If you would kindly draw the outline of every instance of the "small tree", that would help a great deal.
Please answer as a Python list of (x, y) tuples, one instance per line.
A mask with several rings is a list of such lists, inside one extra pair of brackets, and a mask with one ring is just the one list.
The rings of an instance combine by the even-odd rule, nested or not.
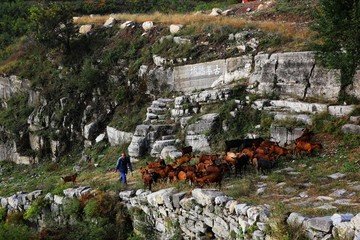
[(69, 5), (61, 3), (52, 3), (45, 7), (41, 5), (35, 5), (30, 8), (30, 19), (32, 23), (33, 27), (35, 31), (35, 36), (38, 41), (43, 44), (49, 47), (53, 47), (60, 46), (64, 47), (65, 52), (69, 53), (71, 49), (71, 39), (75, 33), (73, 21), (73, 9)]
[(317, 38), (316, 50), (318, 50), (317, 57), (324, 66), (331, 68), (340, 69), (341, 75), (340, 79), (341, 87), (340, 99), (345, 97), (345, 89), (352, 83), (356, 70), (360, 63), (360, 0), (320, 0), (315, 12), (315, 21), (311, 28), (317, 32), (316, 36)]

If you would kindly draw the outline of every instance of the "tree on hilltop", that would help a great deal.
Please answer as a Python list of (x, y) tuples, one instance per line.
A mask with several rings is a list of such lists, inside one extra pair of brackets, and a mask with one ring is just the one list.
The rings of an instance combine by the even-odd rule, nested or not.
[(71, 39), (75, 33), (73, 21), (73, 10), (69, 5), (61, 3), (51, 3), (46, 6), (40, 5), (35, 5), (30, 8), (30, 18), (35, 34), (36, 39), (41, 43), (49, 47), (53, 47), (60, 46), (64, 47), (65, 52), (69, 53), (71, 49)]
[(315, 21), (311, 28), (317, 32), (316, 36), (317, 38), (316, 50), (318, 50), (317, 57), (324, 66), (331, 68), (340, 69), (341, 75), (340, 79), (341, 85), (341, 92), (340, 99), (344, 100), (346, 87), (352, 84), (353, 78), (360, 63), (360, 0), (320, 0), (315, 12)]

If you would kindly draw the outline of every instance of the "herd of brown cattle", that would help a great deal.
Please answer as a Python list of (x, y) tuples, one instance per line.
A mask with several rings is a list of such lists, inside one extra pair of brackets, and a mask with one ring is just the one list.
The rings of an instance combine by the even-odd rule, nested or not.
[[(201, 155), (195, 158), (192, 154), (192, 147), (188, 146), (182, 149), (182, 156), (170, 164), (166, 164), (165, 160), (161, 159), (151, 162), (147, 162), (145, 167), (140, 169), (144, 183), (151, 190), (152, 185), (158, 181), (168, 181), (172, 182), (189, 180), (191, 184), (195, 184), (201, 187), (207, 184), (216, 183), (221, 189), (221, 183), (223, 178), (226, 173), (234, 172), (235, 176), (239, 174), (244, 174), (248, 165), (252, 165), (257, 172), (261, 171), (264, 175), (266, 171), (270, 171), (281, 157), (286, 158), (291, 154), (297, 155), (304, 151), (313, 156), (315, 148), (319, 150), (323, 147), (320, 143), (314, 143), (310, 142), (313, 133), (306, 128), (300, 137), (294, 141), (294, 148), (291, 150), (287, 148), (279, 146), (276, 142), (265, 140), (261, 138), (255, 139), (233, 140), (226, 142), (226, 154), (223, 156), (217, 155)], [(235, 147), (238, 151), (230, 151)], [(189, 162), (193, 159), (192, 164)]]

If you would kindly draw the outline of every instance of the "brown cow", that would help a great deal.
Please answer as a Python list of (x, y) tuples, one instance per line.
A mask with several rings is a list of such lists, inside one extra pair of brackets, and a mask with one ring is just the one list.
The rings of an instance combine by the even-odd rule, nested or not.
[[(262, 154), (269, 154), (270, 149), (269, 151), (269, 149), (270, 147), (260, 147), (259, 147), (255, 149), (255, 154), (259, 153)], [(272, 146), (276, 146), (275, 145), (271, 145), (272, 148)]]
[(196, 173), (193, 171), (187, 171), (186, 174), (187, 179), (189, 179), (191, 184), (193, 184), (195, 181)]
[(313, 155), (315, 149), (319, 149), (318, 150), (322, 149), (322, 145), (319, 143), (312, 143), (304, 141), (299, 140), (295, 142), (295, 152), (299, 152), (303, 151), (307, 152), (311, 155)]
[(223, 156), (223, 160), (225, 160), (228, 164), (233, 165), (237, 164), (236, 163), (236, 160), (235, 160), (237, 156), (237, 153), (229, 151), (228, 151), (224, 157)]
[(146, 162), (147, 167), (150, 168), (163, 167), (167, 164), (165, 164), (165, 160), (163, 159), (159, 159), (158, 161), (148, 162)]
[(183, 164), (188, 163), (193, 157), (193, 155), (185, 155), (176, 160), (177, 165), (179, 166)]
[(76, 179), (78, 175), (78, 173), (75, 173), (75, 174), (68, 176), (60, 177), (63, 179), (64, 183), (69, 182), (73, 182), (74, 185), (76, 183)]
[(208, 161), (214, 162), (215, 160), (219, 159), (219, 155), (201, 155), (199, 158), (199, 163), (203, 162)]
[(246, 154), (248, 156), (250, 160), (254, 157), (255, 153), (255, 151), (253, 149), (249, 148), (244, 148), (241, 153)]
[(259, 158), (271, 161), (274, 161), (275, 159), (273, 155), (269, 154), (265, 154), (257, 153), (254, 157), (259, 159)]
[(278, 145), (278, 143), (273, 141), (266, 140), (262, 142), (259, 147), (264, 148), (269, 148), (273, 145)]
[(220, 189), (221, 189), (221, 183), (223, 176), (224, 175), (220, 172), (215, 172), (213, 173), (212, 173), (202, 177), (195, 177), (195, 181), (202, 187), (211, 183), (216, 183), (218, 184)]
[(272, 153), (274, 153), (278, 156), (276, 157), (279, 158), (282, 156), (285, 156), (289, 154), (289, 150), (283, 147), (275, 145), (272, 145), (269, 150), (271, 154)]
[(156, 172), (152, 173), (147, 173), (143, 174), (142, 178), (144, 183), (145, 187), (148, 186), (149, 188), (149, 190), (151, 190), (152, 184), (156, 183), (157, 180), (159, 176)]
[(180, 171), (177, 176), (178, 180), (181, 181), (185, 181), (187, 178), (186, 172), (182, 171)]
[(171, 165), (166, 165), (165, 167), (155, 168), (148, 169), (148, 172), (151, 173), (157, 173), (159, 176), (159, 178), (163, 179), (167, 178), (169, 172), (173, 169)]

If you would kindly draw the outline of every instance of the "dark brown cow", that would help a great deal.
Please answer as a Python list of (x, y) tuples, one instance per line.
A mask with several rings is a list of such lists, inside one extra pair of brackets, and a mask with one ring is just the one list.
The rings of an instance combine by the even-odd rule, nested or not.
[(78, 175), (78, 173), (75, 173), (75, 174), (68, 176), (60, 177), (63, 179), (64, 183), (69, 182), (73, 182), (74, 185), (76, 183), (76, 179)]
[(312, 136), (314, 135), (313, 131), (311, 131), (307, 128), (305, 128), (302, 133), (302, 134), (299, 138), (295, 139), (295, 143), (297, 141), (306, 141), (306, 142), (311, 140)]
[(182, 155), (189, 154), (193, 153), (191, 152), (193, 151), (192, 146), (187, 146), (185, 147), (184, 147), (181, 149)]
[(265, 170), (270, 171), (274, 166), (276, 162), (274, 161), (264, 159), (260, 158), (253, 158), (252, 161), (252, 165), (255, 167), (257, 174), (260, 170), (265, 176)]

